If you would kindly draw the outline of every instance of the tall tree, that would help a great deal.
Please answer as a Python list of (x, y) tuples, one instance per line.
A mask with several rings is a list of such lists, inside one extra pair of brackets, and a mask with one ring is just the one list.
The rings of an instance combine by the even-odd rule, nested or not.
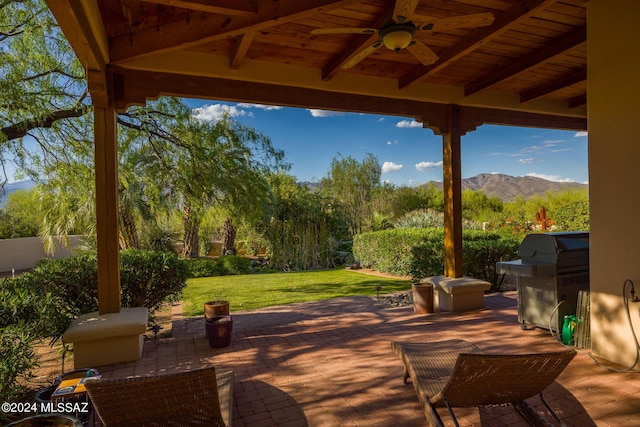
[(83, 134), (85, 126), (82, 118), (91, 111), (84, 71), (43, 0), (5, 0), (0, 3), (0, 167), (2, 171), (1, 185), (7, 180), (6, 161), (12, 159), (22, 166), (28, 166), (31, 160), (41, 163), (53, 163), (65, 152), (58, 147), (76, 142), (78, 133)]
[(354, 235), (363, 231), (364, 224), (371, 222), (373, 215), (371, 201), (376, 189), (380, 187), (381, 168), (377, 158), (372, 154), (368, 153), (364, 159), (360, 162), (350, 156), (346, 157), (337, 156), (333, 159), (327, 177), (323, 178), (321, 182), (322, 191), (332, 199), (341, 204), (348, 218), (350, 233)]
[(237, 215), (247, 215), (259, 210), (268, 193), (265, 177), (266, 173), (272, 169), (286, 169), (288, 165), (284, 164), (284, 152), (274, 148), (269, 138), (251, 127), (231, 120), (227, 115), (214, 123), (203, 122), (193, 119), (178, 125), (173, 131), (181, 144), (168, 146), (162, 151), (164, 160), (160, 165), (164, 167), (169, 165), (172, 172), (167, 177), (172, 188), (181, 199), (184, 229), (183, 257), (195, 257), (199, 255), (199, 227), (206, 208), (214, 204), (222, 205)]

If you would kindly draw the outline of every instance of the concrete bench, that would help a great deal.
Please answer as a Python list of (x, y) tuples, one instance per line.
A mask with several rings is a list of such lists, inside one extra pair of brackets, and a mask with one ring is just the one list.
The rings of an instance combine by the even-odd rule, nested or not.
[(124, 308), (118, 313), (112, 313), (101, 315), (97, 312), (84, 314), (75, 319), (63, 335), (63, 343), (73, 343), (74, 361), (74, 368), (92, 367), (137, 360), (141, 358), (145, 333), (147, 329), (148, 313), (147, 307)]
[(490, 289), (492, 283), (470, 277), (451, 278), (444, 276), (435, 276), (423, 279), (420, 283), (429, 283), (434, 285), (434, 306), (443, 311), (461, 311), (479, 309), (484, 308), (484, 292)]

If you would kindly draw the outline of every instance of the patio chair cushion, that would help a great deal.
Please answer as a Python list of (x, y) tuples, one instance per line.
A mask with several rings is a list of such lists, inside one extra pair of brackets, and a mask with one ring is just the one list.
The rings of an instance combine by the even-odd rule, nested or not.
[(210, 367), (192, 371), (157, 376), (117, 379), (98, 379), (86, 382), (86, 387), (93, 406), (105, 426), (109, 427), (116, 426), (179, 426), (183, 427), (196, 426), (232, 426), (233, 389), (234, 375), (233, 371), (217, 373), (214, 367)]
[(434, 285), (434, 304), (439, 310), (446, 311), (462, 311), (480, 309), (484, 308), (484, 292), (491, 288), (491, 283), (486, 281), (470, 277), (464, 277), (454, 278), (443, 276), (433, 276), (421, 280), (420, 283), (429, 283)]

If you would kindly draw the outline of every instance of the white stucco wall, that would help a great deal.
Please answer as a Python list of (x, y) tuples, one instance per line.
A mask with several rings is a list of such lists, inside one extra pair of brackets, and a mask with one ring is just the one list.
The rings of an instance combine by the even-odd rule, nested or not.
[[(590, 265), (592, 349), (594, 354), (627, 367), (635, 363), (636, 357), (636, 343), (630, 327), (623, 296), (623, 284), (627, 278), (635, 282), (637, 295), (640, 295), (640, 53), (639, 44), (640, 38), (640, 0), (592, 0), (587, 4), (588, 30), (587, 46), (588, 58), (588, 99), (590, 223)], [(629, 311), (636, 333), (640, 333), (640, 303), (630, 303)]]
[(13, 268), (17, 271), (33, 268), (39, 259), (48, 258), (61, 258), (73, 255), (73, 250), (82, 244), (82, 236), (69, 236), (70, 247), (65, 247), (61, 245), (57, 245), (54, 254), (50, 255), (45, 252), (41, 239), (37, 237), (13, 239), (0, 239), (0, 272), (10, 272)]

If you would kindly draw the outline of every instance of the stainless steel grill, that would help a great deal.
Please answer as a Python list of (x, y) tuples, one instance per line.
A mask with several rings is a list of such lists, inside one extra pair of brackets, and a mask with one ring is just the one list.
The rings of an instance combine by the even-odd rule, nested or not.
[(575, 315), (579, 290), (589, 290), (589, 234), (584, 232), (532, 234), (526, 236), (518, 250), (519, 260), (502, 262), (497, 262), (497, 271), (502, 274), (509, 274), (516, 277), (518, 294), (518, 321), (525, 330), (528, 324), (559, 332), (565, 315)]

